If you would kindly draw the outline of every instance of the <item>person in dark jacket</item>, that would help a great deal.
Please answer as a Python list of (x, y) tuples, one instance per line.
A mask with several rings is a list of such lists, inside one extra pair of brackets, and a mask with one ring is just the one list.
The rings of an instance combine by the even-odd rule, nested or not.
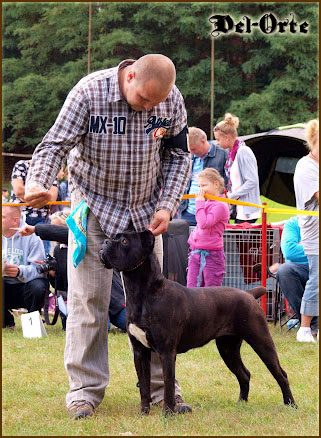
[[(192, 171), (187, 185), (185, 190), (185, 194), (196, 194), (199, 190), (197, 179), (198, 174), (205, 168), (213, 168), (217, 170), (224, 179), (225, 184), (228, 181), (225, 173), (224, 168), (228, 153), (223, 149), (212, 141), (208, 141), (206, 133), (198, 127), (191, 127), (188, 134), (190, 151), (192, 154)], [(195, 199), (191, 198), (182, 201), (178, 209), (179, 217), (188, 221), (189, 225), (196, 226), (195, 211), (196, 213), (195, 203)]]
[[(67, 275), (67, 258), (68, 228), (65, 226), (50, 224), (38, 224), (34, 226), (26, 225), (19, 229), (19, 234), (23, 236), (28, 236), (34, 233), (42, 239), (44, 239), (57, 242), (53, 254), (57, 262), (58, 267), (55, 273), (56, 277), (54, 280), (50, 278), (51, 285), (57, 288), (62, 294), (64, 299), (67, 299), (68, 284)], [(123, 287), (119, 273), (114, 271), (113, 274), (111, 296), (109, 310), (108, 331), (110, 328), (110, 322), (117, 327), (126, 332), (126, 307)], [(60, 211), (50, 217), (56, 216), (61, 218), (64, 212)]]

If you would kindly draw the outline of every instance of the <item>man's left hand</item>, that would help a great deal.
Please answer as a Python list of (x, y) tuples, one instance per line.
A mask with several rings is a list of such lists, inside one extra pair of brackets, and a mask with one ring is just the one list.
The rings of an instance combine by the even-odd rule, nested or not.
[(3, 271), (4, 275), (11, 277), (17, 277), (19, 271), (18, 270), (18, 265), (14, 264), (5, 264)]
[(163, 210), (158, 210), (155, 214), (153, 219), (151, 223), (147, 228), (152, 232), (154, 236), (157, 236), (167, 231), (168, 225), (170, 221), (171, 217), (169, 211), (162, 209)]

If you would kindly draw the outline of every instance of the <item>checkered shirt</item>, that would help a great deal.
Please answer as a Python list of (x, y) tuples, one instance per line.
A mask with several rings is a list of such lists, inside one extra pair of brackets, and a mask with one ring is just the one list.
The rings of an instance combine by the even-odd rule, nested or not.
[(137, 112), (130, 107), (120, 92), (118, 80), (118, 70), (134, 62), (133, 60), (125, 60), (117, 67), (95, 72), (83, 78), (70, 92), (54, 124), (37, 147), (34, 153), (26, 184), (36, 182), (48, 188), (56, 175), (64, 158), (68, 154), (68, 167), (70, 178), (71, 189), (77, 187), (91, 210), (97, 218), (108, 238), (127, 229), (131, 221), (137, 231), (143, 231), (150, 222), (156, 209), (166, 209), (174, 216), (188, 179), (191, 161), (189, 154), (177, 148), (161, 148), (161, 138), (171, 138), (180, 133), (187, 123), (187, 118), (183, 98), (175, 85), (166, 100), (149, 110)]

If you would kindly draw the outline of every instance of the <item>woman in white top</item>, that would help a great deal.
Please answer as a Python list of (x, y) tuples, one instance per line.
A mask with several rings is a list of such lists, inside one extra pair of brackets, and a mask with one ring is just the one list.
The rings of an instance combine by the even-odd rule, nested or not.
[[(214, 134), (217, 144), (223, 148), (229, 150), (228, 157), (225, 166), (225, 171), (228, 179), (227, 190), (227, 197), (254, 204), (261, 204), (260, 196), (258, 170), (256, 158), (251, 149), (245, 144), (243, 140), (237, 138), (238, 136), (237, 130), (239, 123), (239, 118), (229, 113), (226, 113), (223, 121), (219, 122), (214, 128)], [(260, 216), (261, 208), (237, 205), (236, 212), (235, 223), (249, 222), (254, 223)]]
[[(304, 251), (308, 259), (309, 267), (309, 278), (306, 284), (301, 303), (301, 326), (297, 333), (297, 342), (315, 342), (311, 332), (310, 324), (313, 316), (318, 316), (319, 304), (319, 217), (299, 215), (298, 222), (301, 233), (301, 240)], [(294, 175), (294, 186), (296, 198), (296, 205), (298, 210), (319, 211), (319, 121), (316, 119), (309, 121), (306, 126), (307, 145), (309, 149), (309, 154), (300, 159), (297, 164)]]

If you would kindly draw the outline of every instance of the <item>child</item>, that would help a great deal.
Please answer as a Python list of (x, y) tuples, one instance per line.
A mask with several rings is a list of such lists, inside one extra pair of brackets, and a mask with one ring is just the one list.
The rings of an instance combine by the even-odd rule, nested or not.
[(224, 190), (224, 181), (217, 170), (212, 168), (207, 168), (199, 173), (198, 182), (200, 190), (196, 195), (196, 219), (197, 225), (189, 237), (188, 242), (190, 246), (187, 279), (187, 287), (216, 286), (221, 286), (225, 269), (225, 257), (223, 245), (223, 233), (226, 225), (229, 219), (229, 208), (227, 203), (213, 200), (205, 199), (204, 194), (222, 197)]

